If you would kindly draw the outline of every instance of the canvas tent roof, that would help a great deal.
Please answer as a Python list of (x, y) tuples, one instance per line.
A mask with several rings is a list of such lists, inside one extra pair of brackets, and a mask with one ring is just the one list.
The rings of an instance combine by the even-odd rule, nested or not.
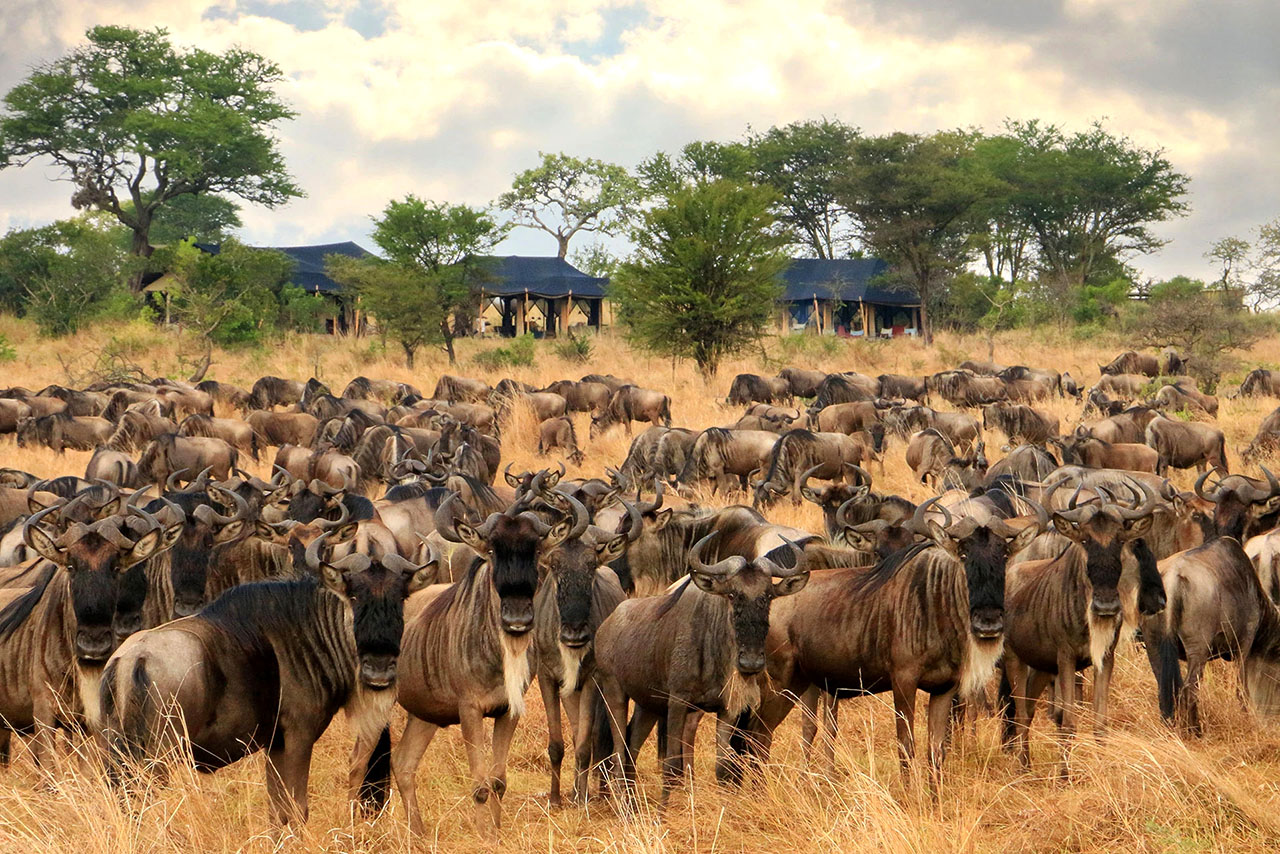
[(919, 305), (919, 297), (910, 291), (890, 289), (873, 281), (889, 270), (888, 263), (879, 259), (794, 259), (782, 275), (785, 288), (782, 300), (788, 302), (835, 299), (845, 302), (862, 301), (873, 304), (903, 306)]
[(604, 298), (608, 278), (590, 276), (575, 268), (564, 259), (554, 256), (494, 256), (491, 277), (481, 286), (486, 294), (507, 296), (527, 294), (531, 297), (557, 298), (569, 295), (584, 298)]
[(372, 254), (353, 242), (347, 241), (338, 243), (306, 246), (276, 247), (268, 247), (283, 253), (295, 261), (295, 269), (292, 276), (292, 282), (309, 293), (338, 294), (343, 288), (327, 276), (324, 267), (325, 255), (336, 254), (357, 258), (365, 257)]

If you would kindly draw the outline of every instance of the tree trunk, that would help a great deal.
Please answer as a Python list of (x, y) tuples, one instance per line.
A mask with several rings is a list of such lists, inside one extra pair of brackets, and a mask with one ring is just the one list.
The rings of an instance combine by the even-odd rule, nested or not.
[(211, 339), (205, 338), (205, 349), (201, 363), (193, 374), (189, 377), (188, 382), (192, 384), (202, 382), (211, 364), (211, 358), (213, 346)]
[(563, 235), (557, 234), (558, 248), (558, 258), (562, 259), (566, 258), (571, 235)]
[[(149, 243), (150, 216), (139, 211), (138, 220), (138, 225), (132, 232), (131, 253), (141, 259), (149, 258), (155, 250)], [(131, 275), (129, 284), (131, 292), (135, 294), (141, 292), (145, 273), (145, 264), (139, 262), (136, 271)]]
[(450, 366), (457, 365), (456, 356), (453, 344), (453, 336), (445, 336), (445, 347), (448, 357)]

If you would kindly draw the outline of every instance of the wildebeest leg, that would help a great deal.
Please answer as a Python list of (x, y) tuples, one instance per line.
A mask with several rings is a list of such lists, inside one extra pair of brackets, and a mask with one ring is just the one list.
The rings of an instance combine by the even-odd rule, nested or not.
[(0, 724), (0, 767), (8, 767), (10, 760), (10, 746), (12, 731)]
[(823, 692), (820, 697), (820, 710), (822, 729), (822, 743), (823, 773), (830, 777), (834, 777), (835, 771), (835, 749), (838, 730), (838, 717), (839, 701), (835, 693)]
[(662, 780), (661, 803), (665, 807), (671, 789), (680, 781), (684, 773), (685, 745), (685, 725), (689, 712), (688, 704), (681, 698), (673, 697), (669, 699), (666, 724), (666, 745), (662, 765), (663, 769)]
[(1200, 650), (1188, 650), (1187, 655), (1188, 664), (1186, 677), (1179, 700), (1181, 718), (1189, 733), (1198, 737), (1202, 735), (1198, 704), (1198, 693), (1206, 662), (1206, 656), (1202, 654)]
[(1053, 680), (1053, 674), (1029, 668), (1021, 686), (1015, 681), (1014, 686), (1014, 700), (1017, 713), (1017, 737), (1019, 741), (1019, 758), (1024, 769), (1030, 769), (1030, 744), (1029, 735), (1039, 699)]
[(552, 807), (561, 806), (561, 770), (565, 747), (562, 727), (560, 701), (558, 694), (558, 687), (551, 678), (540, 678), (547, 674), (539, 674), (538, 682), (547, 719), (548, 735), (548, 746), (547, 751), (550, 764), (550, 787), (549, 802)]
[[(471, 776), (473, 801), (477, 828), (485, 828), (492, 834), (500, 825), (500, 805), (496, 816), (491, 800), (495, 800), (484, 756), (486, 744), (483, 714), (477, 706), (468, 704), (459, 709), (459, 721)], [(494, 723), (494, 754), (497, 754), (498, 721)], [(485, 821), (486, 812), (490, 819), (487, 829)]]
[(935, 792), (941, 781), (941, 768), (945, 758), (950, 729), (950, 721), (952, 701), (956, 694), (955, 689), (945, 693), (933, 695), (929, 697), (928, 713), (929, 758)]
[(504, 796), (507, 785), (507, 760), (515, 731), (520, 717), (509, 712), (495, 720), (493, 727), (493, 760), (488, 785), (494, 796), (489, 803), (495, 829), (501, 827), (501, 801)]
[(914, 755), (914, 715), (916, 699), (917, 681), (914, 675), (902, 674), (895, 674), (891, 677), (901, 765), (904, 772), (910, 769), (910, 761)]
[(627, 698), (612, 679), (608, 679), (599, 686), (604, 699), (604, 713), (607, 720), (600, 723), (601, 726), (609, 726), (612, 734), (613, 744), (614, 768), (621, 778), (620, 790), (629, 798), (634, 796), (634, 789), (630, 784), (634, 778), (634, 756), (628, 738), (627, 715)]
[(1066, 779), (1068, 772), (1068, 761), (1072, 740), (1077, 726), (1078, 708), (1077, 684), (1074, 653), (1060, 651), (1058, 657), (1058, 674), (1056, 682), (1062, 717), (1060, 726), (1061, 748), (1061, 760), (1059, 770), (1060, 777)]
[(270, 749), (267, 754), (267, 786), (273, 822), (280, 825), (296, 822), (305, 823), (308, 813), (308, 802), (307, 791), (313, 742), (307, 738), (290, 735), (283, 737), (282, 746)]
[[(573, 798), (576, 803), (585, 804), (589, 797), (589, 776), (598, 728), (606, 725), (605, 721), (599, 720), (599, 706), (596, 702), (597, 690), (590, 680), (587, 689), (578, 691), (565, 700), (566, 708), (576, 710), (576, 714), (571, 715), (571, 726), (575, 751), (575, 776)], [(606, 757), (598, 756), (599, 761), (605, 761)]]
[(1095, 719), (1095, 737), (1100, 740), (1105, 737), (1107, 720), (1110, 685), (1114, 668), (1115, 650), (1113, 645), (1104, 658), (1102, 668), (1095, 670), (1094, 678), (1094, 687), (1093, 708)]
[[(586, 692), (579, 690), (562, 697), (563, 712), (568, 721), (568, 728), (573, 740), (575, 748), (575, 789), (577, 776), (577, 747), (579, 743), (579, 726), (581, 718), (581, 711), (580, 706), (583, 696)], [(557, 769), (556, 779), (557, 789), (557, 795), (559, 795), (559, 774)], [(587, 743), (589, 756), (590, 742)], [(560, 743), (563, 751), (563, 738)], [(557, 725), (557, 732), (561, 729)]]
[(396, 785), (400, 792), (407, 816), (411, 833), (417, 835), (423, 834), (423, 827), (416, 794), (416, 770), (438, 727), (410, 714), (404, 731), (392, 754), (392, 767)]
[(811, 685), (801, 695), (799, 704), (803, 715), (802, 726), (803, 751), (806, 762), (811, 762), (813, 758), (814, 743), (818, 732), (818, 724), (819, 704), (821, 700), (821, 689), (816, 685)]

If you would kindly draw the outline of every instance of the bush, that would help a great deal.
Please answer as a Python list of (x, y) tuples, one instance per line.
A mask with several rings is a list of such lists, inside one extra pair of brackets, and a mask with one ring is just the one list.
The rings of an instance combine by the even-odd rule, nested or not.
[(590, 339), (586, 336), (579, 336), (569, 333), (556, 340), (552, 347), (554, 353), (560, 358), (570, 362), (585, 363), (591, 359), (593, 348)]
[(532, 335), (527, 334), (515, 339), (507, 346), (494, 348), (480, 353), (473, 357), (473, 363), (482, 368), (489, 370), (497, 370), (508, 367), (526, 366), (533, 366), (535, 362), (535, 340)]
[(17, 359), (17, 351), (8, 340), (6, 335), (0, 332), (0, 362), (11, 362)]

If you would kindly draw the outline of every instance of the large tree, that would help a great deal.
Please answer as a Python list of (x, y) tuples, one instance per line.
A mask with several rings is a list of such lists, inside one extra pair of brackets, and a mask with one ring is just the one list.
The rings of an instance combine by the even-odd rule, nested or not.
[[(151, 230), (158, 211), (173, 200), (189, 194), (217, 193), (272, 207), (302, 194), (287, 171), (274, 134), (279, 123), (296, 115), (276, 94), (273, 87), (285, 78), (278, 66), (255, 53), (237, 48), (218, 54), (197, 49), (175, 50), (165, 29), (142, 31), (121, 26), (99, 26), (87, 31), (88, 42), (60, 58), (37, 67), (4, 97), (5, 112), (0, 117), (0, 167), (19, 166), (42, 159), (51, 161), (74, 186), (73, 207), (108, 211), (132, 233), (132, 254), (146, 258), (152, 253)], [(141, 286), (140, 272), (132, 279), (135, 289)]]
[(632, 338), (647, 349), (673, 357), (693, 359), (704, 376), (714, 375), (722, 358), (754, 346), (768, 326), (781, 291), (780, 274), (789, 261), (784, 250), (788, 239), (777, 230), (771, 209), (779, 197), (771, 188), (746, 187), (727, 181), (701, 183), (676, 191), (663, 205), (645, 213), (631, 236), (637, 247), (631, 259), (621, 265), (611, 284), (611, 295)]
[(1083, 284), (1093, 281), (1096, 270), (1110, 260), (1123, 261), (1135, 255), (1153, 251), (1166, 243), (1152, 231), (1151, 225), (1185, 214), (1189, 207), (1184, 200), (1189, 178), (1176, 170), (1161, 150), (1145, 149), (1095, 123), (1083, 131), (1068, 134), (1058, 127), (1034, 121), (1010, 122), (1006, 128), (1018, 151), (1001, 161), (995, 175), (1011, 187), (1006, 200), (1012, 216), (1031, 229), (1042, 269), (1061, 318), (1065, 318)]
[[(239, 213), (239, 205), (229, 199), (211, 194), (186, 194), (176, 197), (158, 209), (153, 217), (149, 241), (155, 246), (170, 245), (189, 239), (204, 243), (220, 243), (231, 237), (242, 225)], [(132, 209), (131, 201), (125, 208)]]
[(356, 258), (340, 255), (331, 255), (326, 258), (326, 272), (332, 279), (359, 296), (363, 307), (376, 319), (377, 327), (384, 339), (390, 338), (400, 345), (405, 355), (407, 368), (414, 368), (416, 354), (423, 347), (443, 341), (442, 329), (447, 328), (449, 318), (440, 301), (439, 278), (416, 266), (372, 257)]
[(514, 213), (517, 224), (545, 231), (557, 239), (558, 257), (565, 258), (572, 238), (579, 232), (594, 232), (610, 235), (620, 231), (642, 196), (640, 182), (621, 166), (591, 158), (581, 159), (560, 153), (540, 153), (541, 163), (514, 176), (512, 189), (499, 197), (499, 206)]
[[(381, 216), (374, 218), (373, 239), (391, 260), (402, 266), (417, 269), (422, 275), (423, 282), (415, 285), (405, 299), (431, 298), (435, 304), (430, 309), (440, 311), (438, 340), (443, 342), (451, 364), (455, 363), (454, 338), (467, 333), (479, 309), (479, 288), (488, 277), (491, 260), (487, 256), (506, 235), (510, 227), (497, 223), (487, 211), (462, 204), (438, 203), (411, 195), (389, 202)], [(412, 354), (406, 349), (407, 358), (412, 362)], [(392, 281), (385, 274), (380, 281)]]
[(941, 132), (928, 136), (900, 133), (858, 139), (854, 162), (840, 188), (840, 200), (851, 213), (859, 240), (874, 254), (894, 266), (897, 280), (920, 295), (924, 341), (932, 343), (932, 330), (928, 311), (936, 292), (967, 263), (972, 254), (968, 217), (973, 208), (993, 191), (989, 180), (972, 162), (973, 135), (960, 132)]

